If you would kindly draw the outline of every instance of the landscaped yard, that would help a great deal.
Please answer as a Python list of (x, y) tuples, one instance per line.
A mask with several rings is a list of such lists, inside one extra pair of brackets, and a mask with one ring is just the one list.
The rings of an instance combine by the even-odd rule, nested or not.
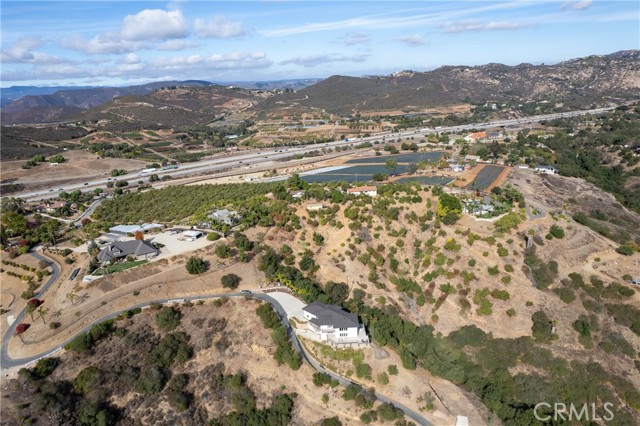
[(93, 275), (106, 275), (121, 271), (135, 267), (141, 265), (148, 263), (148, 260), (144, 259), (140, 260), (115, 264), (109, 266), (105, 268), (103, 267), (96, 270)]

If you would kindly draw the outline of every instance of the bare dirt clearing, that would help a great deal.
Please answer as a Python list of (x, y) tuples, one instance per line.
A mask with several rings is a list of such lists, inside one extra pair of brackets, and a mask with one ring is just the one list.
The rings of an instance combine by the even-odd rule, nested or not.
[[(94, 154), (84, 151), (69, 150), (62, 154), (67, 161), (56, 166), (52, 166), (48, 163), (42, 163), (30, 169), (22, 169), (23, 161), (11, 161), (2, 163), (2, 180), (16, 179), (18, 183), (25, 185), (26, 189), (36, 189), (46, 187), (54, 187), (64, 184), (109, 176), (112, 169), (124, 169), (132, 172), (144, 168), (147, 163), (143, 161), (117, 158), (104, 158), (100, 159)], [(125, 179), (131, 176), (125, 176), (120, 178)]]

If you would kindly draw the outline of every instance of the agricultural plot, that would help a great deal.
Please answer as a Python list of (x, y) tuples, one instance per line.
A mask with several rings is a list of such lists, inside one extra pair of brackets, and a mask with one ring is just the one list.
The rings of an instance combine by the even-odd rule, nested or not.
[(476, 176), (472, 182), (466, 185), (466, 188), (479, 191), (484, 191), (492, 185), (498, 178), (504, 170), (506, 168), (503, 166), (491, 165), (484, 165), (482, 169), (478, 172)]
[(348, 164), (383, 164), (390, 159), (395, 159), (399, 164), (417, 163), (421, 161), (430, 162), (437, 162), (444, 154), (444, 152), (415, 152), (417, 153), (412, 153), (393, 155), (386, 155), (371, 157), (352, 159), (345, 162)]
[(301, 176), (301, 179), (309, 183), (317, 183), (340, 182), (346, 182), (351, 183), (360, 182), (364, 183), (367, 182), (372, 181), (373, 177), (371, 174), (367, 175), (356, 174), (348, 175), (324, 174), (318, 174), (316, 175), (311, 175)]
[(447, 177), (443, 176), (412, 176), (408, 177), (402, 177), (395, 182), (400, 183), (418, 182), (422, 185), (440, 185), (444, 186), (454, 181), (454, 178)]

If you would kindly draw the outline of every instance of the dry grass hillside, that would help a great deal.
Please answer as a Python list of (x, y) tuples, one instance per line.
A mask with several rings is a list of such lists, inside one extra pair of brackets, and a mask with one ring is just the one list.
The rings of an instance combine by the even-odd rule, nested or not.
[[(58, 383), (71, 380), (74, 391), (90, 400), (104, 398), (118, 413), (120, 425), (203, 425), (210, 419), (223, 416), (254, 399), (258, 408), (269, 407), (279, 394), (295, 394), (290, 425), (316, 425), (324, 418), (338, 416), (344, 425), (358, 425), (362, 410), (356, 407), (353, 401), (345, 401), (340, 396), (343, 388), (314, 385), (312, 378), (313, 369), (307, 365), (294, 372), (286, 366), (279, 366), (272, 356), (276, 349), (270, 337), (270, 331), (265, 329), (255, 313), (258, 301), (241, 299), (182, 306), (174, 308), (181, 313), (180, 324), (170, 334), (186, 333), (193, 357), (183, 363), (176, 361), (161, 370), (167, 384), (161, 392), (142, 393), (138, 386), (153, 362), (150, 355), (169, 333), (158, 326), (155, 319), (157, 311), (147, 310), (130, 318), (117, 321), (115, 332), (102, 340), (86, 353), (67, 352), (59, 355), (60, 364), (49, 377), (39, 382), (27, 380), (25, 375), (3, 383), (2, 425), (21, 425), (27, 419), (37, 419), (38, 425), (55, 425), (68, 419), (68, 414), (63, 411), (50, 417), (39, 415), (40, 391), (32, 395), (36, 387), (44, 388), (43, 382)], [(176, 407), (175, 387), (179, 377), (184, 374), (188, 379), (182, 390), (192, 401), (184, 411)], [(221, 377), (239, 374), (243, 377), (242, 391), (234, 391), (238, 385), (229, 380), (221, 382)], [(48, 408), (54, 412), (63, 402), (59, 400)], [(20, 404), (30, 397), (31, 404)]]

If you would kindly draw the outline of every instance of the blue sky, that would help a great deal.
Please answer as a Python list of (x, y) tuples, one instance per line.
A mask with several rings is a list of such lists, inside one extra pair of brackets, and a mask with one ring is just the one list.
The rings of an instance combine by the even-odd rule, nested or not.
[(424, 71), (443, 65), (475, 65), (496, 62), (512, 65), (520, 63), (552, 63), (583, 56), (640, 48), (640, 1), (614, 1), (583, 0), (557, 1), (387, 1), (258, 1), (172, 1), (166, 2), (108, 1), (2, 1), (1, 5), (1, 83), (3, 87), (16, 85), (127, 85), (167, 79), (202, 79), (218, 82), (323, 77), (336, 74), (351, 75), (385, 74), (404, 69)]

